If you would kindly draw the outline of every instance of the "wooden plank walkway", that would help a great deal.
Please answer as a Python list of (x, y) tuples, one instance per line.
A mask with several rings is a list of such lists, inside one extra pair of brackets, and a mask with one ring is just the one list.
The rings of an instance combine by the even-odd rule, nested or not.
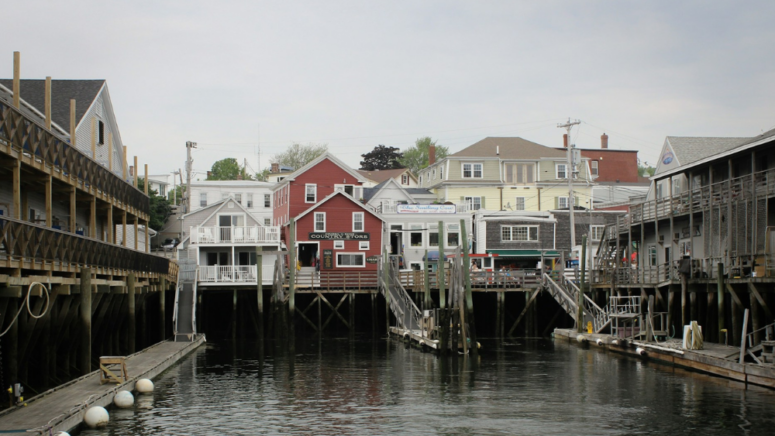
[(28, 400), (26, 407), (14, 407), (0, 413), (0, 433), (24, 433), (40, 435), (46, 435), (60, 431), (68, 431), (80, 424), (87, 409), (93, 406), (106, 407), (111, 404), (115, 393), (121, 390), (133, 390), (134, 384), (138, 379), (155, 377), (204, 343), (204, 336), (200, 335), (192, 342), (162, 342), (129, 356), (126, 362), (129, 378), (127, 382), (119, 385), (111, 383), (100, 384), (99, 370), (41, 394)]

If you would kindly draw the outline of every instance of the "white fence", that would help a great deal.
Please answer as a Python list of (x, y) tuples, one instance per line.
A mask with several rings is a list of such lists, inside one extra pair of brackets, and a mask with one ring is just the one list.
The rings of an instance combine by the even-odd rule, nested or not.
[(200, 226), (191, 228), (191, 241), (193, 244), (252, 243), (279, 243), (280, 239), (280, 228), (277, 226), (242, 226), (220, 227), (208, 227)]

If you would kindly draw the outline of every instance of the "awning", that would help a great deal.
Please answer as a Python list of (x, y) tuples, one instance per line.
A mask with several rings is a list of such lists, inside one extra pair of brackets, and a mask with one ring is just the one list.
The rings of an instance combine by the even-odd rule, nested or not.
[[(425, 259), (423, 255), (423, 260), (434, 261), (440, 260), (439, 259), (440, 255), (438, 250), (433, 250), (435, 251), (428, 251), (428, 259)], [(445, 261), (446, 259), (449, 255), (445, 255)]]
[[(542, 257), (542, 250), (519, 250), (497, 249), (492, 250), (487, 250), (487, 253), (496, 254), (500, 257)], [(560, 257), (560, 252), (553, 250), (549, 250), (547, 251), (543, 251), (543, 257)]]

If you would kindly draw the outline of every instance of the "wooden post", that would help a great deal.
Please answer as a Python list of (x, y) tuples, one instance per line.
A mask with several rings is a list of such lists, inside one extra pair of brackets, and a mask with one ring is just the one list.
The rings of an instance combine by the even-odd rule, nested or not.
[(739, 363), (744, 363), (744, 358), (746, 353), (747, 341), (747, 326), (748, 322), (749, 310), (745, 309), (743, 318), (743, 322), (741, 335), (740, 350), (739, 359)]
[[(18, 382), (19, 366), (18, 357), (18, 349), (19, 323), (18, 320), (11, 324), (7, 336), (3, 338), (3, 360), (7, 360), (7, 368), (8, 374), (6, 380), (12, 383)], [(8, 300), (7, 313), (15, 315), (19, 308), (20, 299), (14, 298), (9, 298)]]
[(69, 226), (71, 234), (76, 232), (76, 187), (72, 186), (70, 191), (69, 210)]
[(577, 301), (577, 333), (582, 333), (584, 330), (584, 317), (583, 313), (584, 305), (585, 278), (586, 264), (587, 235), (582, 235), (582, 249), (580, 267), (580, 278), (578, 298)]
[(690, 317), (689, 321), (697, 321), (698, 317), (697, 298), (696, 285), (692, 285), (689, 293), (690, 313)]
[(460, 220), (461, 237), (460, 242), (464, 245), (462, 250), (463, 256), (463, 269), (465, 292), (465, 313), (461, 312), (468, 325), (468, 336), (471, 341), (471, 352), (473, 357), (478, 355), (477, 337), (474, 320), (474, 311), (471, 285), (470, 266), (468, 238), (467, 229), (465, 223), (465, 219)]
[(13, 54), (13, 104), (16, 109), (20, 109), (20, 52), (16, 51)]
[(757, 332), (762, 326), (760, 318), (760, 305), (758, 299), (749, 291), (750, 316), (752, 323), (752, 331), (755, 332), (753, 336), (754, 343), (753, 344), (754, 346), (761, 343), (761, 332)]
[(428, 256), (428, 251), (426, 248), (425, 252), (424, 275), (424, 309), (429, 310), (433, 308), (433, 303), (431, 295), (430, 280), (430, 262)]
[[(71, 98), (70, 103), (70, 142), (71, 146), (75, 147), (76, 145), (76, 100)], [(70, 177), (74, 177), (77, 175), (71, 174)]]
[(262, 275), (263, 255), (262, 256), (263, 246), (256, 246), (256, 262), (257, 290), (258, 330), (258, 335), (260, 340), (263, 340), (264, 336), (263, 293), (263, 279)]
[(445, 236), (443, 224), (443, 221), (439, 221), (439, 252), (437, 274), (437, 282), (439, 290), (440, 303), (439, 307), (443, 309), (447, 309), (446, 300), (446, 296), (444, 266), (445, 256), (444, 252), (445, 242)]
[(133, 177), (133, 185), (136, 189), (138, 186), (138, 175), (139, 171), (138, 164), (138, 157), (134, 156)]
[(51, 130), (52, 119), (51, 108), (51, 101), (52, 81), (50, 76), (47, 76), (45, 80), (44, 91), (44, 105), (45, 127), (47, 130)]
[(122, 239), (123, 237), (122, 245), (125, 247), (129, 247), (128, 239), (127, 234), (127, 212), (124, 208), (122, 216)]
[(159, 302), (160, 329), (160, 341), (164, 341), (166, 338), (166, 291), (168, 286), (166, 277), (160, 277)]
[[(718, 333), (719, 343), (721, 340), (721, 331), (725, 329), (725, 301), (724, 288), (723, 267), (723, 263), (717, 263), (717, 289), (718, 309), (717, 313)], [(727, 330), (727, 339), (730, 333)]]
[(115, 232), (113, 220), (113, 205), (109, 201), (107, 209), (107, 232), (108, 242), (115, 245)]
[(144, 191), (145, 195), (149, 195), (149, 189), (148, 170), (148, 164), (144, 164)]
[(289, 298), (288, 302), (289, 324), (292, 328), (294, 322), (295, 308), (295, 285), (297, 268), (296, 251), (296, 225), (295, 218), (291, 218), (289, 225), (290, 234), (289, 249), (289, 262), (290, 266), (289, 277)]
[(90, 202), (90, 207), (89, 230), (89, 237), (94, 238), (96, 237), (97, 226), (96, 215), (96, 197), (91, 195)]
[(680, 278), (681, 294), (681, 314), (682, 326), (687, 325), (686, 312), (686, 298), (687, 286), (688, 286), (687, 282), (687, 278), (686, 274), (679, 273)]
[(22, 219), (22, 212), (21, 189), (21, 159), (14, 159), (12, 162), (12, 179), (13, 186), (12, 190), (13, 200), (13, 214), (12, 216), (16, 219)]
[(147, 219), (145, 222), (145, 250), (143, 250), (147, 253), (150, 253), (150, 231), (149, 222)]
[(654, 300), (654, 295), (650, 295), (648, 298), (648, 307), (647, 318), (646, 333), (647, 339), (646, 337), (647, 342), (653, 342), (654, 338), (653, 327)]
[(127, 315), (128, 319), (128, 336), (127, 338), (128, 354), (136, 353), (136, 317), (135, 319), (136, 308), (135, 294), (136, 290), (135, 286), (136, 278), (134, 272), (128, 274), (126, 281), (127, 287), (128, 311)]
[(389, 334), (390, 330), (390, 273), (389, 275), (390, 267), (390, 261), (388, 252), (386, 247), (384, 250), (383, 269), (383, 281), (385, 288), (384, 294), (386, 303), (386, 330)]
[(91, 337), (92, 331), (91, 327), (92, 307), (92, 295), (91, 276), (92, 272), (90, 268), (82, 268), (80, 274), (80, 307), (79, 311), (81, 324), (81, 337), (80, 360), (81, 374), (85, 375), (91, 372)]
[(45, 176), (45, 193), (46, 223), (46, 227), (52, 227), (53, 220), (52, 211), (52, 177), (49, 173), (49, 175)]
[(675, 293), (673, 284), (669, 284), (668, 287), (667, 318), (667, 332), (670, 336), (670, 330), (673, 326), (674, 320), (674, 303)]

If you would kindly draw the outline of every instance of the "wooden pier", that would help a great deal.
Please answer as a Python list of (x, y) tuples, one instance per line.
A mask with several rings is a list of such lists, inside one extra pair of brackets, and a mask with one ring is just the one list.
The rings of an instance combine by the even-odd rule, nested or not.
[(121, 384), (100, 384), (100, 371), (96, 371), (58, 387), (45, 392), (26, 401), (27, 406), (16, 406), (0, 413), (0, 433), (23, 433), (39, 435), (46, 435), (60, 431), (68, 431), (80, 424), (87, 409), (94, 406), (109, 407), (116, 392), (123, 390), (133, 391), (136, 380), (143, 378), (153, 378), (173, 365), (205, 342), (204, 335), (200, 335), (190, 342), (178, 342), (164, 341), (127, 357), (126, 362), (129, 379)]

